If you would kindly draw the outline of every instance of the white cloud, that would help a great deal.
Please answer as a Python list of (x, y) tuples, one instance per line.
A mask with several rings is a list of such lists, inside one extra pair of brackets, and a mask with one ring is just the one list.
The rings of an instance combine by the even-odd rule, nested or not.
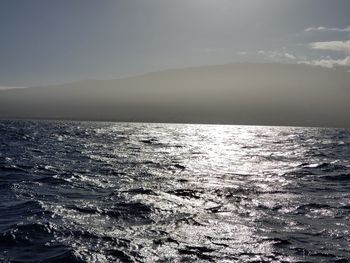
[(285, 47), (283, 50), (279, 50), (267, 51), (262, 50), (258, 51), (259, 56), (260, 55), (263, 55), (266, 59), (270, 59), (274, 61), (281, 62), (286, 62), (299, 59), (303, 59), (300, 57), (298, 57), (285, 50)]
[[(326, 54), (325, 54), (318, 59), (309, 59), (305, 56), (295, 55), (287, 51), (285, 47), (281, 49), (272, 51), (267, 51), (261, 50), (256, 53), (263, 56), (268, 59), (278, 62), (295, 62), (299, 64), (304, 64), (323, 67), (328, 68), (335, 68), (342, 67), (349, 72), (350, 64), (350, 40), (345, 41), (328, 41), (308, 43), (308, 47), (315, 50), (334, 51), (343, 52), (347, 57), (339, 59), (334, 59)], [(330, 31), (343, 32), (350, 33), (350, 25), (344, 28), (326, 27), (322, 26), (318, 27), (310, 27), (304, 30), (305, 32), (316, 31), (320, 31), (325, 32)]]
[(324, 26), (316, 27), (310, 27), (306, 29), (305, 28), (305, 32), (318, 31), (328, 31), (345, 32), (349, 32), (350, 34), (350, 25), (345, 28), (339, 28), (323, 27)]
[[(331, 68), (342, 67), (346, 68), (350, 67), (350, 56), (346, 56), (345, 58), (341, 59), (333, 59), (329, 56), (321, 56), (321, 59), (310, 60), (304, 59), (299, 61), (298, 63), (300, 64), (304, 64), (316, 66), (319, 66), (327, 68)], [(309, 46), (312, 49), (318, 50), (335, 51), (339, 51), (345, 53), (346, 55), (350, 55), (350, 40), (346, 41), (332, 41), (318, 42), (310, 43)]]
[(282, 53), (279, 51), (269, 51), (268, 53), (267, 51), (267, 56), (272, 59), (278, 59), (282, 57), (283, 57), (283, 53)]
[(325, 67), (326, 68), (345, 67), (349, 67), (350, 65), (350, 56), (345, 57), (347, 58), (341, 59), (328, 59), (314, 60), (308, 61), (306, 60), (297, 62), (300, 64), (305, 64), (309, 65)]
[(241, 51), (236, 54), (243, 56), (244, 56), (248, 54), (249, 53), (245, 51)]
[(284, 56), (289, 59), (294, 60), (297, 58), (292, 54), (288, 53), (285, 53)]
[(6, 90), (20, 88), (25, 88), (25, 87), (11, 86), (0, 86), (0, 90)]
[(350, 40), (346, 41), (335, 41), (319, 42), (315, 42), (308, 45), (313, 49), (322, 50), (341, 51), (347, 53), (345, 54), (350, 54)]

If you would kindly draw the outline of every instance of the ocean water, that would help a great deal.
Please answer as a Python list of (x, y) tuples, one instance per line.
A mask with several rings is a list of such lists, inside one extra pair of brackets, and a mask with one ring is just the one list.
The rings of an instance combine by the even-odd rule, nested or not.
[(247, 262), (350, 262), (350, 130), (339, 129), (170, 124), (107, 123), (50, 121), (0, 121), (0, 262)]

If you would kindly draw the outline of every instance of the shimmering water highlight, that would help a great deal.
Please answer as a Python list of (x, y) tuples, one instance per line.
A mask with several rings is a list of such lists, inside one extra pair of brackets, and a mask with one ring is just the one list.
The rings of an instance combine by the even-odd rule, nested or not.
[(350, 233), (349, 226), (350, 204), (350, 130), (342, 129), (166, 124), (65, 122), (61, 121), (0, 121), (0, 262), (139, 262), (190, 261), (213, 262), (350, 262)]

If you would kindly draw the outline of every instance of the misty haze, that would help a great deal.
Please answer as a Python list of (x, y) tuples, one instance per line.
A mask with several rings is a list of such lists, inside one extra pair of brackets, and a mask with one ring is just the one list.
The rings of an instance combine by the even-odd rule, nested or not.
[(14, 89), (0, 92), (0, 116), (6, 118), (70, 119), (75, 120), (122, 121), (152, 122), (179, 122), (233, 124), (290, 125), (299, 126), (350, 126), (350, 119), (348, 115), (350, 111), (349, 92), (350, 74), (343, 70), (327, 69), (303, 65), (279, 64), (239, 64), (171, 70), (116, 80), (90, 80), (55, 86), (21, 89)]
[(346, 0), (133, 0), (0, 0), (0, 263), (57, 262), (264, 262), (350, 262), (350, 236), (349, 227), (350, 199), (350, 1)]

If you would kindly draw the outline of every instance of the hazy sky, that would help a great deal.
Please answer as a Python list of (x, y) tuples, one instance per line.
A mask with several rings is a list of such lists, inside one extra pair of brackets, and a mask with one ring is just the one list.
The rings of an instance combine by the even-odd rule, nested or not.
[(350, 0), (132, 0), (0, 0), (0, 86), (31, 86), (52, 84), (83, 79), (97, 79), (114, 78), (171, 68), (249, 61), (254, 62), (268, 61), (302, 63), (318, 65), (326, 67), (344, 67), (350, 69)]

